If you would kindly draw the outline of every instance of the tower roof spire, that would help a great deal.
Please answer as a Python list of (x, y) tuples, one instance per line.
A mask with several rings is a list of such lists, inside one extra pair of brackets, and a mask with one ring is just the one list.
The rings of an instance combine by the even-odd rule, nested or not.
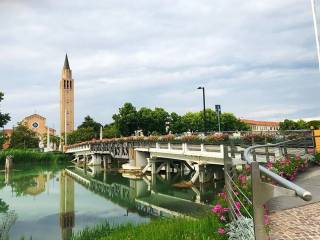
[(70, 69), (68, 58), (67, 53), (65, 56), (64, 67), (62, 68), (66, 69)]

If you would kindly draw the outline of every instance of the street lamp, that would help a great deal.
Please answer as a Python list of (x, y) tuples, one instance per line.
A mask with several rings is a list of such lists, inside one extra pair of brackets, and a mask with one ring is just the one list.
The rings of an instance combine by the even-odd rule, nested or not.
[(200, 90), (201, 89), (202, 89), (203, 97), (203, 112), (204, 128), (204, 132), (205, 136), (207, 132), (206, 123), (206, 115), (205, 100), (205, 87), (200, 87), (196, 88)]

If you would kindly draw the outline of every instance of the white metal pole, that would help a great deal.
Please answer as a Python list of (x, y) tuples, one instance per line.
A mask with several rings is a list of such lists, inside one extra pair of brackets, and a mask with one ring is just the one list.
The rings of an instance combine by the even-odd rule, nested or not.
[(318, 60), (318, 64), (319, 70), (320, 72), (320, 50), (319, 41), (318, 28), (317, 19), (316, 2), (318, 0), (311, 0), (311, 4), (313, 17), (314, 29), (316, 40), (317, 54)]

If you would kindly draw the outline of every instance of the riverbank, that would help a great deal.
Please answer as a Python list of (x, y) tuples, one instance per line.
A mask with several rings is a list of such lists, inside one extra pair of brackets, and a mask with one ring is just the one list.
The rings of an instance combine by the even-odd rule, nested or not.
[(217, 231), (221, 224), (214, 216), (209, 216), (198, 219), (181, 218), (159, 219), (155, 219), (148, 223), (139, 225), (129, 224), (121, 225), (112, 227), (109, 223), (101, 224), (91, 228), (87, 228), (72, 237), (72, 240), (86, 240), (90, 239), (103, 240), (120, 240), (118, 239), (127, 240), (131, 239), (144, 240), (161, 240), (165, 239), (176, 240), (192, 240), (190, 239), (205, 240), (211, 239), (218, 240), (223, 240), (227, 239), (225, 235), (220, 235)]
[(48, 163), (52, 163), (60, 161), (66, 161), (71, 160), (69, 156), (63, 153), (57, 152), (50, 152), (46, 153), (33, 150), (25, 149), (27, 150), (21, 149), (9, 149), (0, 152), (0, 166), (4, 165), (6, 157), (10, 155), (13, 157), (13, 164), (24, 163), (28, 162), (29, 163), (33, 162), (36, 163), (41, 163), (39, 162)]

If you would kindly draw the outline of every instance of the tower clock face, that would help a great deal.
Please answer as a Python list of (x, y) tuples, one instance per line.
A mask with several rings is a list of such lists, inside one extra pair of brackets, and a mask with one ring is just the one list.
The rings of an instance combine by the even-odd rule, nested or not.
[(35, 123), (32, 123), (32, 127), (34, 128), (38, 128), (39, 126), (39, 124), (37, 122), (33, 122)]

